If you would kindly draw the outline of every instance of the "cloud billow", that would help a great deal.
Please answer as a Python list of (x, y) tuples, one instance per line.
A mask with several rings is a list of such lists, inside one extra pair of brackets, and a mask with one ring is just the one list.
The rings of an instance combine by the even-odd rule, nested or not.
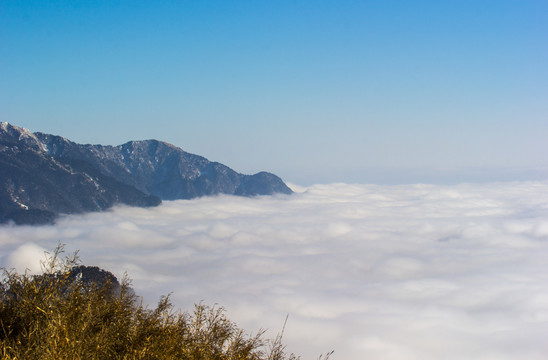
[(167, 202), (157, 208), (148, 209), (120, 207), (109, 212), (65, 217), (52, 227), (4, 227), (0, 229), (0, 254), (4, 266), (37, 268), (29, 261), (38, 257), (39, 249), (53, 249), (59, 240), (66, 244), (68, 252), (78, 249), (85, 264), (100, 266), (120, 276), (126, 271), (133, 280), (136, 291), (152, 304), (160, 295), (170, 293), (176, 306), (186, 310), (199, 301), (222, 304), (238, 325), (252, 332), (266, 326), (274, 333), (281, 329), (287, 313), (289, 318), (284, 337), (289, 350), (311, 359), (333, 348), (337, 359), (461, 359), (465, 358), (544, 359), (548, 354), (545, 338), (548, 328), (546, 260), (548, 256), (548, 182), (516, 182), (487, 184), (382, 186), (337, 184), (313, 186), (290, 196), (245, 198), (226, 196)]

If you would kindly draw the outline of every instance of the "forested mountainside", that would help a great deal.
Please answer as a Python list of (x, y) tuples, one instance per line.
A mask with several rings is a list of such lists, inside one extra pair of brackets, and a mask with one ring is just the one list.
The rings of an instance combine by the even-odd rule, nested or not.
[(293, 193), (282, 180), (274, 174), (263, 172), (252, 175), (241, 174), (224, 165), (190, 153), (167, 143), (155, 140), (133, 141), (117, 146), (78, 144), (60, 136), (38, 133), (3, 122), (0, 127), (0, 222), (13, 221), (20, 224), (52, 222), (56, 215), (62, 213), (69, 214), (105, 210), (117, 204), (136, 206), (156, 206), (163, 200), (188, 199), (207, 195), (228, 194), (247, 196), (281, 193), (288, 194)]

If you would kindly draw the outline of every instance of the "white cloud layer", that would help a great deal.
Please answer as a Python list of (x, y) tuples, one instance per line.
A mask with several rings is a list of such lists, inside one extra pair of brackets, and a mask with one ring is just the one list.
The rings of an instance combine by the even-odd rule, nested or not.
[(333, 184), (314, 186), (291, 196), (248, 198), (224, 196), (186, 201), (165, 202), (159, 208), (147, 209), (121, 207), (109, 212), (65, 217), (55, 227), (0, 227), (0, 254), (3, 266), (37, 269), (43, 249), (53, 249), (60, 240), (69, 252), (79, 249), (84, 264), (100, 266), (120, 276), (126, 271), (134, 281), (135, 290), (150, 303), (171, 292), (175, 306), (188, 311), (195, 302), (217, 303), (227, 308), (229, 317), (251, 333), (264, 326), (272, 330), (271, 336), (280, 331), (287, 313), (289, 318), (284, 337), (288, 349), (310, 360), (334, 348), (334, 359), (419, 359), (423, 360), (482, 359), (547, 359), (548, 352), (548, 182), (521, 182), (446, 186), (422, 185), (389, 186)]

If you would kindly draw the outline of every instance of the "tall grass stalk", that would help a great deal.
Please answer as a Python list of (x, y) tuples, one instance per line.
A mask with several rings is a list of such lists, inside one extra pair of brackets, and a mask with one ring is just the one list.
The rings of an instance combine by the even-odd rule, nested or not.
[(79, 265), (78, 253), (63, 258), (63, 246), (59, 245), (42, 263), (43, 275), (18, 274), (15, 270), (4, 269), (0, 287), (0, 358), (5, 359), (106, 360), (110, 359), (131, 360), (135, 359), (236, 360), (298, 360), (295, 355), (286, 353), (281, 341), (283, 332), (274, 340), (263, 340), (264, 331), (250, 336), (227, 318), (222, 307), (197, 304), (191, 313), (174, 310), (168, 295), (161, 297), (156, 307), (151, 309), (144, 307), (132, 289), (130, 279), (126, 276), (120, 281), (82, 281), (74, 271)]

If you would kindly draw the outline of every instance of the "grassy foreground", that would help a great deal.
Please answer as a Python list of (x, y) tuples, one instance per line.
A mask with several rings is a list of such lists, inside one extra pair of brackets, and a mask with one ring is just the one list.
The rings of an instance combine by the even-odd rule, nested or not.
[(79, 265), (77, 255), (61, 258), (63, 246), (59, 246), (43, 263), (44, 275), (32, 276), (5, 269), (0, 286), (0, 359), (54, 359), (59, 360), (156, 359), (223, 360), (268, 360), (299, 359), (294, 355), (285, 353), (280, 334), (273, 340), (263, 340), (263, 332), (253, 335), (248, 335), (225, 316), (223, 308), (196, 304), (193, 313), (174, 311), (168, 296), (162, 297), (156, 308), (150, 309), (143, 306), (131, 288), (127, 275), (119, 284), (116, 279), (103, 281), (84, 281), (73, 271)]

